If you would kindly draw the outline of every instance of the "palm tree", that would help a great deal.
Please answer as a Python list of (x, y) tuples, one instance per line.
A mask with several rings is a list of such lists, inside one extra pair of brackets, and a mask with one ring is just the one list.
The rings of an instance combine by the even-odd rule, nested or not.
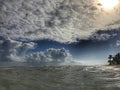
[(108, 60), (109, 58), (108, 62), (110, 66), (111, 65), (113, 64), (112, 58), (113, 60), (113, 56), (111, 55), (109, 55)]
[(115, 64), (120, 64), (120, 53), (117, 53), (114, 58), (116, 58), (113, 60), (117, 63)]

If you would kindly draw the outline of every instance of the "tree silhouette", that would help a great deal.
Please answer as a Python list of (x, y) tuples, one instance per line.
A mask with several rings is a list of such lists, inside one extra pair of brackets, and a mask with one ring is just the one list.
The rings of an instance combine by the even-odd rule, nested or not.
[(116, 63), (119, 64), (120, 64), (120, 53), (119, 53), (115, 55), (116, 59)]
[(113, 58), (112, 55), (109, 55), (108, 59), (110, 59), (108, 61), (109, 65), (112, 65), (113, 62), (112, 59)]
[(109, 60), (108, 61), (109, 65), (116, 65), (120, 64), (120, 53), (117, 53), (114, 57), (111, 55), (110, 54), (108, 58)]

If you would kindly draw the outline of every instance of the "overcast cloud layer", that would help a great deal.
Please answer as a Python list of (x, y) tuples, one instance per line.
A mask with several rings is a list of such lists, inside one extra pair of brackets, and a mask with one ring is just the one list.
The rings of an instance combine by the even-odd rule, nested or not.
[[(95, 0), (0, 0), (0, 36), (6, 37), (5, 36), (13, 38), (26, 38), (31, 40), (42, 39), (49, 39), (61, 42), (75, 42), (77, 38), (78, 39), (85, 39), (89, 38), (92, 34), (98, 30), (104, 30), (116, 28), (120, 27), (120, 5), (117, 6), (112, 9), (108, 10), (105, 10), (99, 3), (99, 1)], [(103, 35), (99, 37), (102, 37), (109, 38), (109, 35)]]

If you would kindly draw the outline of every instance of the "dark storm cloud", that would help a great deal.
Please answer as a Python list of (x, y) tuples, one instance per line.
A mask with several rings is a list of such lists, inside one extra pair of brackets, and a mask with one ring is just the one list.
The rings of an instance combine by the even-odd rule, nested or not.
[(0, 0), (0, 35), (2, 36), (6, 36), (14, 38), (25, 38), (34, 40), (43, 39), (50, 39), (61, 42), (75, 42), (77, 38), (82, 39), (87, 39), (95, 32), (100, 29), (102, 29), (106, 30), (109, 28), (115, 28), (120, 27), (120, 16), (119, 18), (120, 13), (119, 4), (116, 8), (106, 11), (105, 11), (103, 7), (99, 5), (97, 0)]

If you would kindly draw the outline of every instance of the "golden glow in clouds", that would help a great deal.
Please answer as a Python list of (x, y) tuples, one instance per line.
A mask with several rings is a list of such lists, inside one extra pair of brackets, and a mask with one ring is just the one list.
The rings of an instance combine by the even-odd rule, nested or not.
[(100, 3), (104, 8), (109, 9), (114, 7), (117, 6), (117, 5), (119, 1), (117, 0), (99, 0)]

